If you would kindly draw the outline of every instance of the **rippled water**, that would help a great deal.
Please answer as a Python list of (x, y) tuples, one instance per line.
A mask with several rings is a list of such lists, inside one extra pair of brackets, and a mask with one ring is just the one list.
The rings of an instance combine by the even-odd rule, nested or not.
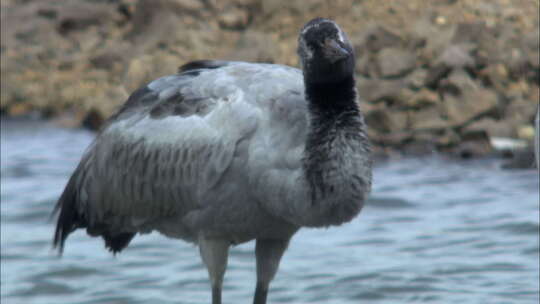
[[(539, 181), (537, 171), (504, 171), (497, 160), (457, 162), (435, 156), (421, 159), (398, 159), (378, 164), (374, 173), (374, 190), (370, 201), (360, 216), (351, 223), (338, 228), (301, 230), (294, 238), (271, 288), (268, 303), (539, 303)], [(41, 122), (17, 122), (3, 120), (1, 131), (1, 298), (3, 303), (210, 303), (210, 295), (206, 272), (201, 264), (197, 249), (181, 241), (168, 239), (157, 234), (138, 236), (127, 249), (115, 258), (104, 250), (101, 240), (89, 237), (79, 231), (69, 238), (63, 258), (59, 257), (49, 248), (54, 226), (48, 217), (70, 174), (94, 134), (85, 131), (60, 129)], [(232, 249), (224, 287), (224, 303), (250, 303), (254, 284), (254, 267), (253, 244), (245, 244)]]

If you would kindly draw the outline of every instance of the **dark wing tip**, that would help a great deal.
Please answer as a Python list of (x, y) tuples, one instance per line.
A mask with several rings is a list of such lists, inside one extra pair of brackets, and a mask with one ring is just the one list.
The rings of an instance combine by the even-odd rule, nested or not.
[(183, 65), (178, 68), (178, 72), (181, 73), (192, 70), (201, 69), (214, 69), (219, 68), (225, 66), (229, 64), (230, 63), (226, 61), (212, 60), (195, 60), (197, 61), (192, 61), (187, 63)]
[(84, 222), (77, 213), (76, 208), (76, 203), (77, 191), (76, 191), (74, 174), (69, 180), (67, 185), (57, 203), (51, 215), (51, 217), (57, 216), (57, 221), (53, 241), (53, 248), (58, 248), (58, 253), (61, 255), (63, 251), (65, 241), (70, 233), (74, 231), (76, 228), (85, 226)]

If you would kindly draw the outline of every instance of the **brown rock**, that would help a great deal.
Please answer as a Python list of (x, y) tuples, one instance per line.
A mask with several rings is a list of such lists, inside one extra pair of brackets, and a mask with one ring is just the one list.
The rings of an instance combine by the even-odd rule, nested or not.
[(441, 64), (447, 67), (454, 68), (459, 68), (470, 67), (474, 66), (474, 59), (471, 53), (475, 50), (475, 46), (470, 43), (463, 43), (451, 45), (447, 48), (444, 51), (437, 60), (435, 64)]
[(480, 85), (471, 78), (468, 73), (461, 69), (453, 70), (446, 79), (442, 80), (439, 85), (439, 93), (448, 94), (452, 94), (458, 96), (470, 91), (476, 90)]
[(489, 138), (486, 132), (481, 131), (477, 132), (473, 132), (462, 135), (461, 141), (457, 147), (453, 149), (454, 154), (460, 157), (465, 159), (469, 158), (485, 156), (493, 151), (493, 149), (490, 143)]
[(406, 86), (406, 82), (400, 79), (396, 80), (376, 80), (372, 79), (360, 78), (358, 81), (358, 92), (361, 99), (370, 102), (376, 102), (386, 100), (394, 100), (399, 99), (401, 92)]
[(441, 118), (438, 108), (434, 106), (430, 106), (417, 111), (409, 111), (410, 123), (412, 130), (441, 130), (446, 128), (449, 126), (449, 122)]
[(368, 131), (368, 135), (371, 141), (377, 145), (383, 146), (402, 147), (413, 139), (413, 133), (409, 130), (402, 130), (394, 131), (390, 133), (382, 133), (378, 132), (374, 129), (369, 128)]
[(365, 52), (364, 54), (357, 56), (356, 72), (363, 76), (369, 78), (378, 78), (381, 73), (376, 54), (369, 53)]
[(454, 43), (477, 43), (483, 40), (488, 36), (492, 36), (489, 30), (484, 22), (480, 21), (481, 22), (477, 22), (459, 23), (456, 27), (451, 42)]
[(473, 122), (465, 127), (462, 131), (463, 134), (471, 133), (484, 132), (491, 138), (496, 137), (504, 137), (511, 138), (516, 136), (516, 127), (515, 123), (510, 120), (495, 120), (494, 118), (486, 117)]
[(31, 105), (27, 103), (15, 103), (8, 108), (7, 114), (10, 116), (20, 116), (28, 114), (32, 109)]
[(416, 69), (409, 74), (406, 78), (406, 82), (408, 87), (415, 90), (419, 90), (425, 86), (428, 73), (427, 70), (420, 68), (421, 69)]
[(426, 77), (425, 82), (426, 86), (432, 89), (434, 89), (438, 88), (439, 84), (440, 81), (444, 78), (448, 76), (452, 70), (452, 68), (443, 64), (437, 64), (430, 68), (429, 70)]
[(375, 109), (366, 113), (365, 114), (366, 123), (373, 129), (380, 133), (389, 133), (397, 131), (403, 130), (407, 127), (408, 123), (408, 117), (406, 113), (397, 111), (390, 111), (386, 109), (382, 108), (380, 109)]
[(474, 119), (480, 116), (491, 112), (492, 113), (497, 111), (498, 103), (498, 97), (493, 91), (479, 87), (480, 88), (466, 90), (458, 97), (451, 94), (444, 94), (443, 107), (444, 114), (448, 118), (450, 126), (455, 127), (462, 126)]
[(435, 139), (438, 147), (451, 147), (456, 145), (460, 143), (461, 138), (455, 131), (450, 128), (448, 128), (443, 130), (441, 135), (437, 135)]
[(510, 102), (507, 106), (504, 112), (504, 117), (509, 120), (511, 120), (517, 123), (520, 122), (523, 124), (523, 122), (530, 122), (534, 119), (538, 105), (539, 100), (533, 100), (521, 98), (516, 98)]
[(274, 63), (280, 55), (280, 50), (277, 46), (277, 42), (272, 35), (251, 30), (247, 30), (242, 35), (238, 41), (235, 49), (230, 52), (230, 54), (225, 56), (225, 59), (234, 60), (253, 62), (261, 62)]
[(509, 74), (507, 69), (504, 64), (500, 63), (489, 65), (487, 67), (479, 71), (478, 76), (481, 80), (489, 86), (493, 87), (496, 91), (500, 93), (504, 93), (508, 84), (509, 80), (508, 76)]
[(159, 76), (161, 76), (175, 73), (178, 66), (182, 64), (176, 57), (167, 54), (157, 53), (150, 55), (146, 55), (134, 58), (129, 64), (122, 84), (126, 87), (126, 91), (131, 92)]
[(407, 50), (402, 49), (393, 47), (385, 48), (380, 51), (378, 55), (378, 65), (379, 63), (381, 77), (386, 78), (393, 78), (400, 77), (408, 73), (414, 69), (416, 62), (416, 58), (415, 54)]
[(219, 13), (218, 21), (221, 27), (225, 29), (240, 30), (245, 29), (248, 24), (249, 20), (249, 15), (247, 10), (236, 7), (232, 7), (223, 12)]
[(426, 88), (423, 88), (419, 91), (413, 92), (406, 97), (408, 98), (404, 98), (404, 105), (408, 108), (418, 109), (422, 109), (426, 107), (433, 106), (439, 104), (441, 101), (438, 94), (435, 92)]
[[(106, 23), (115, 21), (115, 19), (119, 20), (122, 16), (110, 10), (110, 6), (102, 4), (95, 4), (80, 2), (68, 2), (61, 6), (55, 7), (50, 6), (48, 9), (50, 15), (55, 17), (53, 18), (57, 20), (57, 30), (63, 35), (67, 35), (74, 31), (81, 31), (86, 29), (91, 26), (102, 26)], [(41, 9), (40, 12), (42, 12), (46, 9)]]
[(420, 57), (426, 64), (433, 63), (440, 54), (449, 46), (454, 34), (454, 27), (439, 27), (434, 24), (429, 15), (420, 17), (413, 25), (411, 31), (411, 36), (416, 40), (424, 41), (425, 43), (424, 47), (420, 51)]
[(93, 130), (99, 130), (103, 124), (105, 120), (102, 114), (98, 111), (94, 109), (91, 109), (85, 116), (81, 123), (82, 126), (88, 129)]
[(359, 43), (356, 47), (369, 52), (375, 53), (385, 48), (394, 47), (398, 47), (403, 46), (404, 40), (399, 36), (395, 34), (381, 26), (377, 25), (373, 25), (364, 32), (360, 34)]

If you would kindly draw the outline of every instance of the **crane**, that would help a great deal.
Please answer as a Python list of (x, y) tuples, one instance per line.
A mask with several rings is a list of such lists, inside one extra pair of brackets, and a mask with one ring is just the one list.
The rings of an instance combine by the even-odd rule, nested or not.
[(177, 74), (161, 77), (134, 91), (122, 107), (108, 120), (87, 149), (56, 204), (57, 222), (53, 244), (62, 253), (67, 236), (77, 229), (85, 229), (89, 235), (102, 237), (108, 250), (116, 254), (127, 247), (136, 234), (157, 231), (166, 236), (197, 244), (210, 278), (213, 304), (221, 304), (221, 291), (230, 246), (256, 240), (255, 250), (257, 279), (253, 303), (266, 304), (269, 286), (292, 236), (302, 227), (321, 227), (336, 226), (352, 220), (360, 211), (371, 189), (371, 150), (363, 117), (359, 108), (354, 76), (355, 60), (353, 49), (346, 35), (334, 21), (316, 17), (302, 28), (298, 40), (298, 52), (302, 69), (275, 64), (204, 60), (190, 62), (181, 67)]

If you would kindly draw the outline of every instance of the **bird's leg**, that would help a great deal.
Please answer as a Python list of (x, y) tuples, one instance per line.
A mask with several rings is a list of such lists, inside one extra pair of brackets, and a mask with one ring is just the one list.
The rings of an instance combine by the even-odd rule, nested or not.
[(199, 236), (199, 248), (201, 257), (208, 270), (212, 288), (212, 304), (221, 304), (221, 293), (224, 274), (227, 266), (228, 253), (230, 242), (222, 239), (208, 239), (203, 236)]
[(269, 285), (276, 273), (282, 256), (288, 246), (289, 240), (273, 239), (257, 239), (256, 246), (257, 279), (257, 283), (253, 303), (256, 304), (265, 304), (266, 302)]

